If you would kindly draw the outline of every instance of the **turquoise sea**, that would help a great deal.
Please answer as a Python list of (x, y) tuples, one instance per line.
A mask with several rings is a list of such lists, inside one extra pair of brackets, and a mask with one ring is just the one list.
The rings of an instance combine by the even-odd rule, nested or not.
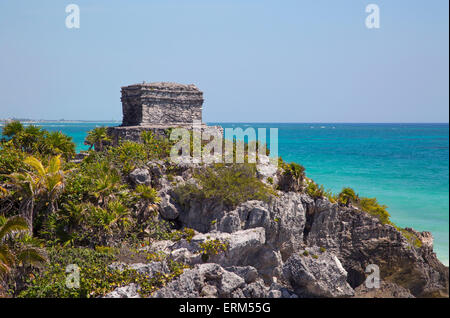
[[(379, 202), (388, 206), (392, 221), (401, 227), (412, 227), (421, 231), (429, 231), (433, 233), (435, 251), (442, 262), (448, 266), (449, 242), (449, 124), (327, 124), (313, 123), (290, 124), (270, 123), (261, 124), (241, 123), (209, 123), (221, 125), (225, 128), (229, 127), (278, 128), (279, 146), (279, 154), (286, 161), (293, 161), (305, 165), (307, 176), (335, 192), (339, 192), (344, 186), (350, 186), (363, 196), (376, 197)], [(83, 150), (87, 148), (83, 143), (87, 131), (97, 126), (113, 126), (119, 123), (47, 123), (40, 125), (47, 130), (59, 130), (71, 136), (77, 145), (77, 150)]]

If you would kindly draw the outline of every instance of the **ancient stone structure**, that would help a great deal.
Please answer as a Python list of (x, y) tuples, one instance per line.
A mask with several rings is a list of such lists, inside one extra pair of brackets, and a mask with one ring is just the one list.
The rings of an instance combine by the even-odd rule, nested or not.
[(123, 119), (122, 126), (170, 125), (185, 124), (192, 124), (193, 121), (202, 121), (202, 115), (203, 93), (194, 85), (186, 85), (173, 83), (157, 82), (159, 83), (137, 84), (122, 87), (122, 97)]
[(203, 93), (193, 84), (188, 85), (175, 83), (163, 82), (145, 83), (121, 87), (121, 96), (123, 115), (122, 125), (117, 127), (108, 127), (108, 133), (112, 139), (112, 143), (116, 144), (121, 140), (125, 140), (140, 141), (141, 131), (151, 131), (156, 135), (165, 135), (168, 128), (182, 127), (192, 129), (194, 123), (199, 124), (202, 131), (206, 129), (219, 129), (222, 134), (222, 127), (209, 127), (202, 123), (202, 115)]

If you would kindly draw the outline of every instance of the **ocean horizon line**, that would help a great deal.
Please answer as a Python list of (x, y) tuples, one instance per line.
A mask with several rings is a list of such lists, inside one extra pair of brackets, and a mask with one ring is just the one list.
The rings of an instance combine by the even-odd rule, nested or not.
[[(307, 122), (289, 122), (257, 121), (205, 121), (205, 123), (241, 124), (353, 124), (376, 125), (390, 124), (407, 125), (449, 125), (449, 122), (318, 122), (320, 121), (314, 122), (315, 121)], [(77, 120), (67, 119), (63, 120), (31, 119), (0, 119), (0, 122), (5, 122), (15, 120), (25, 123), (29, 122), (32, 123), (121, 123), (121, 120)]]

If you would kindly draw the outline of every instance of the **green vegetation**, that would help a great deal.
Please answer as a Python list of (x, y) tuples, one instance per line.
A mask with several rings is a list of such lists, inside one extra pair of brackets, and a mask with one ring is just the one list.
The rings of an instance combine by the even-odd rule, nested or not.
[(302, 181), (305, 176), (304, 171), (305, 173), (305, 168), (297, 163), (292, 162), (288, 164), (283, 164), (282, 167), (284, 170), (283, 174), (291, 176), (300, 182)]
[(222, 202), (226, 207), (233, 208), (243, 202), (250, 200), (259, 200), (268, 201), (275, 192), (256, 177), (256, 170), (255, 165), (249, 164), (216, 164), (216, 165), (202, 169), (193, 175), (199, 185), (189, 183), (179, 186), (174, 190), (179, 202), (182, 206), (187, 207), (191, 199), (206, 200), (211, 199), (217, 202)]
[[(171, 273), (148, 278), (130, 270), (120, 271), (110, 270), (107, 265), (120, 256), (110, 252), (119, 246), (146, 246), (154, 240), (166, 239), (175, 240), (185, 239), (191, 240), (195, 233), (192, 229), (174, 230), (173, 224), (160, 219), (157, 212), (160, 199), (155, 188), (145, 185), (132, 186), (127, 180), (129, 172), (138, 167), (144, 166), (149, 160), (168, 157), (170, 141), (155, 137), (148, 133), (144, 135), (144, 144), (121, 141), (117, 147), (111, 147), (105, 128), (97, 128), (88, 134), (87, 143), (99, 147), (96, 151), (89, 151), (88, 156), (76, 164), (71, 162), (75, 147), (70, 138), (58, 132), (48, 132), (34, 126), (25, 127), (17, 121), (4, 126), (3, 133), (4, 137), (0, 142), (0, 269), (3, 274), (0, 278), (0, 285), (8, 288), (0, 288), (0, 296), (7, 294), (24, 297), (96, 297), (131, 282), (139, 283), (141, 293), (148, 294), (182, 272), (185, 266), (167, 259)], [(81, 269), (81, 289), (69, 289), (65, 287), (65, 264), (76, 263)], [(155, 259), (149, 256), (147, 262)], [(101, 250), (96, 246), (105, 246)], [(45, 262), (47, 253), (49, 262)]]
[(37, 247), (30, 245), (31, 240), (27, 233), (30, 230), (27, 222), (24, 218), (17, 216), (7, 218), (3, 216), (0, 216), (0, 278), (8, 273), (18, 265), (37, 264), (46, 263), (46, 258), (43, 252)]
[[(20, 122), (14, 121), (7, 124), (3, 128), (2, 135), (10, 138), (8, 140), (4, 139), (2, 140), (1, 151), (25, 153), (31, 155), (41, 158), (49, 156), (61, 155), (66, 159), (70, 159), (75, 153), (75, 145), (72, 141), (72, 138), (65, 135), (58, 131), (50, 132), (43, 130), (39, 127), (31, 125), (25, 127)], [(2, 154), (3, 157), (6, 154)]]
[[(135, 270), (131, 269), (123, 269), (125, 270), (114, 269), (108, 266), (112, 263), (119, 260), (120, 255), (118, 249), (102, 248), (93, 249), (85, 248), (64, 248), (56, 247), (50, 249), (49, 258), (49, 266), (35, 278), (31, 278), (28, 282), (28, 287), (18, 294), (19, 297), (31, 298), (35, 297), (88, 298), (102, 296), (118, 287), (133, 283), (139, 284), (139, 293), (143, 296), (147, 296), (156, 290), (162, 287), (168, 282), (182, 273), (185, 265), (168, 260), (169, 269), (169, 273), (158, 273), (151, 277), (139, 273)], [(66, 268), (70, 264), (74, 264), (79, 267), (80, 283), (79, 288), (68, 288), (66, 284), (67, 275)], [(154, 260), (159, 258), (154, 255)]]
[(422, 246), (422, 241), (413, 233), (405, 229), (395, 226), (397, 230), (399, 230), (402, 234), (409, 242), (410, 244), (416, 248), (421, 248)]
[(283, 171), (282, 175), (282, 179), (279, 185), (281, 190), (286, 191), (292, 191), (299, 192), (304, 190), (303, 185), (305, 177), (305, 168), (302, 166), (294, 162), (290, 163), (286, 163), (279, 159), (279, 164)]
[(373, 216), (377, 217), (380, 221), (381, 223), (386, 224), (392, 224), (390, 220), (389, 219), (390, 216), (387, 210), (387, 206), (383, 205), (381, 205), (378, 203), (376, 198), (362, 198), (359, 200), (358, 207), (359, 207), (364, 211)]
[[(153, 175), (151, 185), (134, 185), (129, 180), (129, 175), (134, 169), (144, 167), (151, 160), (167, 160), (173, 142), (145, 131), (141, 134), (142, 144), (123, 140), (113, 147), (105, 127), (94, 128), (88, 135), (85, 143), (95, 148), (80, 162), (71, 161), (75, 153), (75, 145), (70, 138), (59, 132), (48, 132), (32, 125), (26, 127), (19, 122), (10, 122), (2, 130), (3, 137), (0, 141), (0, 296), (10, 295), (24, 297), (96, 297), (104, 295), (119, 286), (135, 283), (140, 286), (139, 292), (144, 296), (148, 295), (182, 273), (186, 265), (169, 260), (163, 255), (150, 254), (137, 249), (159, 240), (192, 240), (196, 232), (190, 228), (176, 229), (175, 224), (162, 220), (158, 214), (160, 199), (156, 187), (160, 185)], [(375, 198), (359, 197), (352, 188), (344, 188), (337, 196), (306, 177), (304, 167), (295, 163), (285, 163), (279, 158), (280, 166), (283, 171), (280, 184), (274, 185), (274, 178), (268, 178), (269, 186), (258, 179), (255, 164), (215, 164), (200, 168), (193, 172), (193, 182), (182, 183), (173, 190), (179, 205), (187, 209), (192, 200), (222, 203), (226, 209), (231, 209), (248, 200), (268, 201), (277, 194), (276, 186), (285, 191), (305, 192), (315, 199), (326, 198), (343, 206), (353, 206), (377, 218), (384, 224), (391, 224), (386, 206), (379, 204)], [(108, 265), (117, 261), (127, 261), (135, 259), (145, 262), (163, 260), (169, 264), (170, 273), (161, 273), (150, 278), (130, 269), (113, 269)], [(201, 258), (206, 262), (210, 257), (227, 251), (229, 243), (216, 240), (207, 240), (199, 245)], [(80, 267), (80, 288), (74, 289), (66, 287), (66, 267), (70, 263)], [(397, 228), (414, 247), (419, 248), (423, 242), (413, 233), (402, 228)], [(167, 165), (167, 179), (172, 182), (182, 172), (175, 166)], [(301, 255), (308, 256), (310, 252), (304, 251)], [(280, 218), (274, 218), (274, 222), (280, 222)]]
[(338, 202), (346, 206), (348, 206), (351, 204), (356, 203), (359, 201), (359, 197), (358, 196), (352, 188), (348, 188), (348, 187), (342, 189), (341, 193), (339, 193), (338, 198)]
[(216, 255), (220, 253), (225, 252), (228, 250), (229, 244), (228, 242), (223, 242), (217, 239), (213, 240), (208, 240), (203, 242), (199, 244), (201, 257), (204, 262), (207, 262), (211, 256)]
[(330, 190), (325, 190), (324, 186), (316, 184), (315, 182), (310, 179), (307, 180), (307, 185), (305, 191), (308, 195), (315, 199), (322, 198), (327, 198), (330, 202), (335, 203), (337, 199), (335, 195), (334, 196)]
[(97, 127), (90, 131), (89, 131), (87, 136), (85, 139), (85, 144), (90, 146), (89, 151), (90, 149), (91, 151), (92, 147), (97, 147), (99, 148), (95, 150), (103, 151), (103, 145), (106, 143), (111, 141), (108, 135), (107, 136), (107, 131), (106, 127)]

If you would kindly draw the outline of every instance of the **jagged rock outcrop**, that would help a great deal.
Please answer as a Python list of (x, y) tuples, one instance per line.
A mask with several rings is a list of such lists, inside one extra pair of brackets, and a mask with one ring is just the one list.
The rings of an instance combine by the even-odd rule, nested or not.
[[(376, 218), (352, 206), (347, 207), (332, 203), (324, 198), (315, 199), (303, 193), (278, 191), (278, 196), (267, 202), (253, 200), (242, 203), (232, 210), (213, 200), (200, 200), (192, 198), (186, 208), (179, 205), (174, 189), (179, 184), (191, 183), (195, 185), (196, 181), (192, 176), (195, 169), (201, 169), (200, 165), (185, 163), (169, 168), (166, 162), (149, 162), (145, 168), (150, 174), (152, 185), (156, 187), (161, 198), (159, 210), (163, 218), (174, 222), (179, 227), (192, 228), (199, 232), (188, 240), (154, 242), (148, 249), (152, 252), (162, 252), (170, 258), (193, 266), (153, 296), (158, 297), (382, 297), (413, 297), (448, 296), (448, 268), (441, 264), (433, 252), (433, 240), (430, 233), (417, 231), (408, 228), (401, 231), (392, 225), (382, 223)], [(367, 276), (366, 267), (371, 264), (378, 265), (382, 282), (380, 288), (369, 288), (364, 283)], [(203, 258), (201, 244), (214, 240), (227, 243), (228, 250)], [(264, 167), (257, 175), (266, 182), (269, 177), (280, 183), (280, 170)], [(114, 290), (116, 297), (135, 296), (135, 287)], [(152, 263), (147, 272), (152, 273), (151, 268), (164, 273), (163, 264)], [(135, 264), (133, 268), (147, 271), (147, 264)], [(174, 174), (170, 182), (165, 174), (170, 170)], [(305, 250), (309, 251), (305, 255), (301, 254)]]
[(354, 295), (354, 291), (347, 282), (347, 273), (338, 258), (333, 254), (329, 252), (322, 252), (317, 249), (311, 249), (303, 254), (297, 253), (291, 256), (286, 262), (283, 267), (284, 278), (288, 281), (299, 296), (304, 297), (348, 297)]
[(115, 290), (111, 292), (104, 296), (104, 298), (141, 298), (139, 292), (139, 286), (133, 283), (132, 284), (116, 288)]
[(130, 181), (135, 185), (143, 184), (144, 185), (151, 185), (151, 181), (152, 181), (150, 173), (148, 169), (142, 168), (135, 168), (129, 175)]
[(363, 284), (366, 276), (365, 269), (370, 264), (374, 264), (379, 267), (382, 280), (387, 280), (410, 290), (413, 295), (421, 297), (436, 295), (448, 295), (448, 269), (438, 261), (436, 256), (427, 244), (417, 247), (392, 225), (382, 223), (375, 217), (352, 207), (346, 208), (331, 203), (326, 200), (317, 200), (316, 205), (316, 210), (310, 231), (307, 236), (307, 245), (323, 247), (336, 254), (349, 274), (348, 281), (353, 288)]
[(216, 255), (208, 255), (206, 261), (220, 264), (221, 266), (235, 268), (233, 267), (251, 266), (255, 268), (258, 274), (268, 282), (272, 282), (274, 277), (279, 277), (281, 274), (281, 269), (282, 261), (280, 252), (271, 248), (266, 245), (266, 237), (264, 228), (260, 227), (230, 233), (220, 232), (212, 232), (204, 234), (200, 233), (196, 235), (188, 241), (183, 239), (177, 242), (167, 241), (161, 241), (148, 248), (151, 252), (163, 252), (171, 258), (177, 261), (192, 265), (200, 264), (205, 262), (205, 258), (200, 255), (204, 252), (201, 248), (201, 244), (210, 241), (217, 240), (227, 245), (226, 251), (221, 251)]
[(249, 229), (259, 227), (264, 227), (266, 235), (266, 244), (271, 248), (279, 250), (285, 259), (303, 244), (303, 233), (306, 220), (305, 211), (302, 202), (302, 194), (292, 192), (288, 193), (281, 193), (279, 197), (274, 199), (268, 203), (256, 200), (245, 202), (232, 211), (227, 211), (224, 206), (212, 200), (207, 200), (200, 202), (194, 201), (190, 203), (190, 208), (186, 211), (179, 212), (179, 220), (183, 226), (192, 228), (205, 233), (214, 230), (231, 233), (244, 229)]
[(209, 263), (197, 265), (191, 269), (185, 270), (183, 274), (153, 294), (154, 298), (197, 298), (202, 297), (207, 298), (211, 297), (234, 298), (255, 298), (282, 297), (293, 298), (297, 296), (294, 293), (281, 285), (277, 284), (273, 284), (270, 286), (265, 285), (261, 279), (256, 279), (246, 283), (245, 277), (238, 275), (243, 273), (241, 272), (236, 273), (226, 269), (217, 264)]

